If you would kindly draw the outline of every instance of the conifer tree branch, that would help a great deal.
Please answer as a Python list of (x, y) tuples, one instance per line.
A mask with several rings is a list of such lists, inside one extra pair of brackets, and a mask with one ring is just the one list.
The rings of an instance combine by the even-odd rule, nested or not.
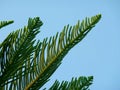
[(13, 23), (15, 21), (9, 20), (11, 21), (1, 21), (0, 24), (0, 29), (8, 25)]
[(54, 83), (48, 90), (88, 90), (90, 85), (92, 84), (93, 80), (93, 76), (85, 77), (86, 76), (82, 76), (78, 78), (72, 78), (72, 80), (70, 82), (66, 81), (62, 81), (60, 84), (60, 82), (56, 80)]
[(61, 33), (57, 33), (55, 36), (48, 38), (50, 39), (46, 38), (43, 41), (43, 42), (38, 41), (36, 45), (34, 45), (35, 43), (35, 36), (39, 33), (39, 29), (42, 24), (41, 20), (37, 17), (33, 19), (31, 17), (28, 21), (28, 26), (25, 26), (24, 28), (11, 33), (8, 36), (0, 45), (0, 89), (3, 88), (7, 87), (7, 89), (28, 90), (37, 90), (43, 86), (49, 79), (52, 74), (54, 73), (61, 63), (61, 62), (65, 56), (69, 51), (72, 48), (84, 38), (88, 33), (96, 24), (99, 20), (100, 20), (101, 16), (100, 14), (97, 15), (90, 18), (87, 18), (81, 22), (79, 20), (78, 23), (74, 26), (68, 26), (70, 25), (65, 26), (62, 32)]
[[(32, 19), (31, 17), (28, 22), (28, 26), (25, 26), (24, 29), (17, 30), (16, 32), (13, 32), (9, 34), (7, 38), (3, 41), (4, 42), (0, 44), (0, 70), (1, 68), (0, 73), (0, 86), (2, 86), (6, 84), (7, 82), (11, 82), (15, 80), (13, 79), (16, 79), (17, 76), (16, 75), (17, 71), (21, 68), (23, 67), (24, 68), (23, 66), (29, 56), (31, 56), (35, 48), (34, 44), (35, 40), (34, 41), (35, 36), (39, 33), (39, 29), (42, 24), (42, 23), (37, 16), (36, 18)], [(15, 75), (16, 77), (14, 78), (13, 78)]]
[[(74, 27), (67, 25), (69, 26), (65, 26), (63, 30), (59, 35), (59, 39), (58, 37), (58, 33), (57, 32), (56, 36), (51, 37), (48, 41), (48, 43), (46, 39), (44, 39), (42, 45), (42, 49), (40, 53), (39, 51), (40, 57), (40, 58), (36, 60), (40, 60), (38, 67), (39, 67), (39, 71), (38, 71), (39, 73), (36, 78), (34, 78), (30, 84), (28, 84), (26, 88), (25, 89), (25, 90), (32, 89), (38, 90), (38, 88), (41, 88), (49, 79), (49, 78), (55, 71), (59, 66), (60, 65), (62, 60), (64, 57), (68, 52), (71, 48), (72, 48), (84, 38), (90, 30), (94, 27), (96, 23), (100, 20), (101, 16), (99, 13), (98, 15), (94, 16), (91, 18), (87, 18), (80, 23), (79, 21), (75, 26), (72, 26)], [(47, 52), (47, 55), (45, 55), (45, 52)]]

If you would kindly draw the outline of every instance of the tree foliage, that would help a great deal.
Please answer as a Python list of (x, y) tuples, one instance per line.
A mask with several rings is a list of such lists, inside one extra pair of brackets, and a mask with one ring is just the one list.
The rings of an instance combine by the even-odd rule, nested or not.
[[(56, 70), (60, 65), (62, 61), (65, 56), (69, 51), (72, 48), (84, 38), (88, 33), (96, 24), (99, 20), (100, 20), (101, 16), (100, 14), (97, 15), (90, 18), (85, 18), (82, 22), (78, 21), (76, 25), (72, 26), (69, 25), (65, 26), (61, 32), (56, 34), (55, 36), (51, 36), (50, 38), (44, 38), (46, 39), (36, 41), (35, 36), (40, 32), (40, 28), (43, 24), (39, 17), (31, 18), (29, 18), (28, 23), (28, 25), (21, 29), (12, 32), (6, 37), (4, 41), (0, 43), (0, 90), (37, 90), (41, 88), (44, 84), (50, 80), (50, 77)], [(87, 90), (90, 84), (91, 86), (93, 78), (91, 75), (90, 77), (86, 77), (72, 78), (71, 82), (66, 81), (62, 81), (61, 85), (59, 81), (55, 81), (55, 83), (51, 86), (49, 90)], [(0, 24), (0, 29), (14, 22), (12, 21), (1, 21)]]

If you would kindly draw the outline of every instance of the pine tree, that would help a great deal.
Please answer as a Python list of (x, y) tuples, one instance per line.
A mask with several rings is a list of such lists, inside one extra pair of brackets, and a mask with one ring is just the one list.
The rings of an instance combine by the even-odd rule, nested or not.
[[(50, 80), (50, 77), (56, 70), (61, 64), (62, 61), (65, 56), (75, 45), (81, 41), (96, 24), (100, 20), (101, 16), (101, 13), (97, 15), (90, 18), (85, 18), (82, 22), (78, 21), (76, 25), (72, 26), (69, 25), (65, 26), (61, 32), (56, 34), (55, 36), (51, 36), (50, 38), (46, 38), (42, 40), (38, 40), (38, 41), (35, 39), (36, 35), (40, 32), (40, 28), (43, 24), (39, 17), (31, 18), (29, 18), (28, 23), (28, 25), (21, 29), (12, 32), (6, 37), (4, 41), (0, 43), (0, 90), (38, 90), (46, 83)], [(70, 82), (66, 81), (62, 81), (61, 84), (57, 79), (54, 83), (48, 90), (88, 90), (93, 81), (93, 76), (87, 76), (89, 77), (81, 76), (77, 78), (72, 78)], [(0, 24), (0, 29), (14, 22), (12, 21), (1, 21)], [(45, 87), (44, 90), (46, 89)]]

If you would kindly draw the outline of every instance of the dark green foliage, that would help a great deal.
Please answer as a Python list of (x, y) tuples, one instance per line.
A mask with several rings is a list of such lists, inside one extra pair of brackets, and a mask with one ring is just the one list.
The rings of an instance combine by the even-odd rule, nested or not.
[(10, 20), (12, 21), (1, 21), (0, 24), (0, 30), (3, 26), (4, 27), (14, 22), (15, 21)]
[(88, 76), (90, 77), (86, 77), (72, 78), (72, 80), (70, 82), (66, 81), (62, 81), (62, 83), (60, 83), (60, 82), (56, 80), (54, 84), (51, 86), (49, 90), (88, 90), (89, 86), (91, 85), (93, 80), (93, 76)]
[[(47, 81), (49, 81), (51, 75), (54, 73), (61, 63), (61, 62), (70, 49), (72, 48), (84, 38), (90, 30), (94, 27), (96, 23), (100, 20), (101, 16), (100, 14), (97, 15), (90, 18), (87, 18), (81, 22), (79, 20), (78, 23), (74, 26), (72, 26), (68, 25), (64, 27), (62, 32), (61, 33), (57, 33), (56, 35), (49, 38), (46, 38), (42, 41), (37, 41), (36, 43), (35, 36), (40, 32), (39, 30), (43, 23), (42, 22), (39, 18), (40, 17), (33, 18), (29, 18), (28, 23), (28, 25), (23, 28), (9, 34), (5, 40), (1, 43), (0, 44), (0, 90), (37, 90), (41, 88)], [(93, 77), (79, 77), (81, 78), (72, 79), (71, 83), (65, 82), (61, 82), (63, 83), (61, 84), (57, 81), (55, 83), (50, 90), (55, 90), (53, 89), (57, 85), (58, 90), (59, 90), (59, 88), (73, 88), (73, 87), (78, 90), (86, 90), (92, 82)], [(12, 23), (14, 21), (2, 21), (0, 25), (0, 28)], [(62, 85), (65, 87), (60, 86)]]
[[(25, 67), (24, 63), (28, 61), (28, 60), (26, 59), (31, 57), (34, 50), (35, 50), (36, 46), (33, 46), (33, 45), (35, 41), (34, 39), (37, 34), (39, 33), (39, 29), (42, 24), (42, 22), (38, 19), (40, 18), (36, 18), (32, 19), (30, 18), (28, 21), (28, 26), (25, 26), (24, 29), (21, 29), (14, 32), (10, 33), (6, 39), (0, 44), (0, 60), (1, 60), (0, 64), (1, 68), (0, 77), (0, 85), (4, 85), (6, 81), (6, 83), (7, 83), (12, 81), (18, 77), (22, 77), (17, 75), (20, 75), (15, 72), (19, 71), (21, 68), (22, 70), (21, 74), (22, 73), (24, 72), (23, 70)], [(29, 26), (32, 25), (34, 26)], [(12, 80), (9, 80), (10, 79)], [(7, 81), (8, 80), (10, 81)]]

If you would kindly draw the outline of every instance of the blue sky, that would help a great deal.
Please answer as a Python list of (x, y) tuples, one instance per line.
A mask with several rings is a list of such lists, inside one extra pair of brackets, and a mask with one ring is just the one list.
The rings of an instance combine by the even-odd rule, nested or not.
[(1, 0), (0, 3), (0, 20), (13, 20), (16, 22), (15, 23), (11, 25), (0, 30), (0, 42), (4, 40), (4, 39), (11, 31), (16, 30), (23, 27), (23, 26), (27, 24), (27, 21), (29, 17), (34, 17), (39, 16), (43, 22), (44, 24), (41, 29), (41, 33), (37, 36), (37, 39), (41, 39), (41, 40), (45, 37), (49, 37), (54, 35), (62, 30), (64, 26), (68, 24), (72, 25), (76, 24), (78, 20), (83, 20), (86, 16), (89, 17), (93, 16), (99, 13), (103, 14), (102, 15), (102, 19), (101, 20), (85, 38), (85, 39), (73, 48), (66, 56), (63, 61), (61, 65), (51, 78), (51, 81), (46, 84), (45, 87), (49, 87), (53, 82), (53, 81), (57, 79), (61, 81), (64, 80), (71, 80), (72, 77), (86, 76), (90, 76), (92, 75), (94, 76), (94, 80), (92, 85), (90, 86), (91, 90), (120, 90), (120, 84), (119, 86), (120, 80), (120, 69), (119, 71), (120, 65), (120, 36), (120, 32), (119, 28), (120, 24), (120, 5), (119, 7), (120, 1), (118, 0), (99, 0), (101, 1), (93, 0), (58, 0), (60, 1), (52, 0)]

